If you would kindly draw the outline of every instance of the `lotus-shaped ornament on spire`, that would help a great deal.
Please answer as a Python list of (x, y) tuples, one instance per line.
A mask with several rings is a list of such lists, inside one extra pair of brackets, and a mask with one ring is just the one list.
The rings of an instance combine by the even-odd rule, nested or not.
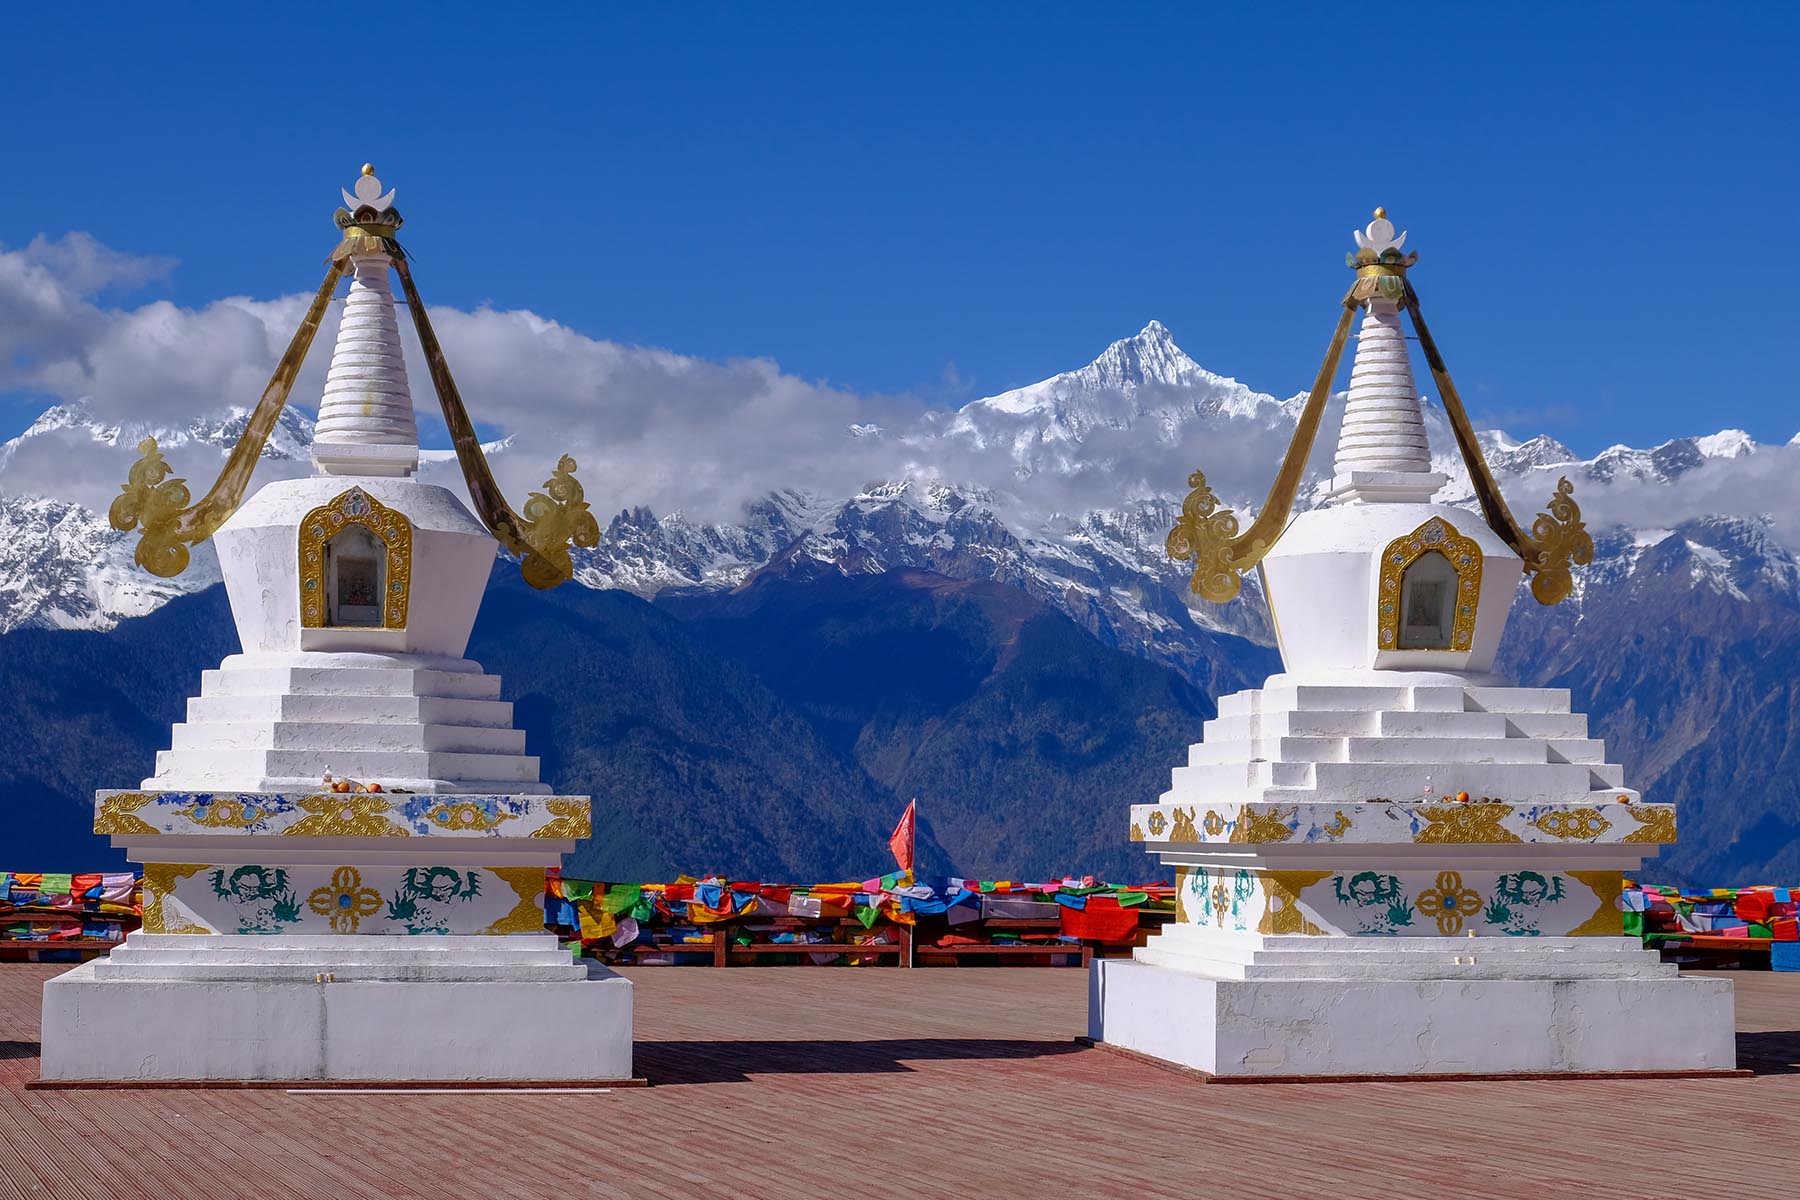
[(1359, 248), (1369, 250), (1378, 257), (1389, 249), (1399, 250), (1404, 245), (1407, 235), (1404, 231), (1395, 237), (1395, 226), (1386, 217), (1384, 208), (1376, 208), (1373, 221), (1360, 231), (1353, 231), (1353, 236)]
[(348, 190), (340, 189), (347, 209), (354, 213), (365, 206), (377, 213), (386, 213), (393, 205), (395, 189), (389, 189), (384, 196), (381, 182), (375, 174), (372, 164), (365, 163), (360, 176), (356, 182), (354, 195)]
[(1351, 231), (1358, 249), (1347, 256), (1347, 265), (1358, 269), (1378, 265), (1389, 268), (1403, 269), (1417, 263), (1417, 252), (1402, 253), (1408, 233), (1400, 232), (1396, 237), (1394, 225), (1387, 217), (1385, 208), (1378, 207), (1374, 211), (1374, 218), (1364, 229)]

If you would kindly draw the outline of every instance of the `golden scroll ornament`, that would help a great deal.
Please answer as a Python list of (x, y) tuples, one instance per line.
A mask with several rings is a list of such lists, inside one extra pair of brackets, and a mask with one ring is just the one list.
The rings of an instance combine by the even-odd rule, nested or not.
[(1221, 509), (1201, 470), (1189, 476), (1190, 493), (1166, 546), (1171, 558), (1194, 561), (1191, 590), (1212, 603), (1226, 603), (1240, 594), (1242, 575), (1262, 560), (1285, 528), (1320, 424), (1354, 311), (1379, 299), (1407, 310), (1436, 384), (1485, 520), (1521, 558), (1535, 597), (1545, 605), (1558, 603), (1573, 592), (1571, 567), (1590, 564), (1594, 552), (1567, 479), (1561, 480), (1547, 512), (1540, 515), (1529, 534), (1517, 524), (1505, 502), (1422, 313), (1407, 269), (1418, 261), (1416, 252), (1403, 253), (1382, 208), (1375, 214), (1384, 231), (1373, 240), (1358, 233), (1359, 249), (1347, 257), (1358, 278), (1345, 296), (1337, 328), (1261, 513), (1240, 536), (1236, 515)]

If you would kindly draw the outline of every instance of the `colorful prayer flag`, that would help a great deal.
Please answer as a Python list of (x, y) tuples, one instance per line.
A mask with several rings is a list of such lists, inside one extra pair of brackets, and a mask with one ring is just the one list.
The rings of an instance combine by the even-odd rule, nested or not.
[(898, 865), (904, 870), (912, 871), (915, 860), (916, 811), (916, 800), (912, 800), (908, 805), (890, 839), (890, 849)]

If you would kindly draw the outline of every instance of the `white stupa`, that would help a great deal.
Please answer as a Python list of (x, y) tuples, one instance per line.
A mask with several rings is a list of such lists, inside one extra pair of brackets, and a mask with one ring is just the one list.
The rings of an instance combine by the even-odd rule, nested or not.
[[(346, 232), (311, 322), (342, 271), (352, 277), (318, 417), (313, 476), (266, 484), (216, 529), (219, 559), (243, 651), (207, 673), (153, 775), (136, 790), (98, 793), (96, 827), (145, 867), (144, 928), (113, 953), (45, 985), (42, 1075), (57, 1080), (615, 1080), (631, 1076), (631, 987), (623, 977), (578, 965), (543, 927), (544, 872), (590, 832), (589, 798), (549, 795), (494, 677), (463, 655), (495, 557), (495, 535), (447, 489), (415, 479), (420, 449), (388, 275), (402, 260), (392, 196), (367, 167), (338, 222)], [(124, 525), (143, 519), (146, 566), (171, 555), (152, 544), (205, 537), (205, 520), (154, 508), (167, 468), (147, 443), (148, 474), (134, 470)], [(310, 334), (304, 324), (250, 428), (271, 426)]]
[[(1560, 598), (1570, 556), (1584, 562), (1587, 542), (1565, 485), (1530, 536), (1515, 528), (1488, 474), (1445, 372), (1438, 380), (1484, 502), (1483, 513), (1432, 502), (1438, 488), (1398, 312), (1409, 307), (1431, 358), (1437, 356), (1404, 273), (1414, 260), (1382, 212), (1357, 238), (1358, 285), (1345, 300), (1363, 314), (1329, 502), (1279, 527), (1293, 490), (1276, 497), (1273, 548), (1218, 511), (1202, 477), (1171, 549), (1197, 558), (1196, 587), (1222, 597), (1237, 590), (1234, 576), (1259, 558), (1285, 670), (1257, 689), (1226, 696), (1159, 803), (1132, 807), (1130, 833), (1176, 873), (1178, 919), (1127, 959), (1094, 962), (1088, 1035), (1096, 1041), (1226, 1077), (1728, 1070), (1735, 1062), (1731, 984), (1683, 977), (1621, 929), (1621, 879), (1676, 836), (1672, 806), (1642, 803), (1562, 689), (1516, 687), (1494, 673), (1495, 655), (1526, 563), (1515, 545), (1530, 552), (1539, 598)], [(1308, 409), (1314, 418), (1328, 395), (1339, 340)]]

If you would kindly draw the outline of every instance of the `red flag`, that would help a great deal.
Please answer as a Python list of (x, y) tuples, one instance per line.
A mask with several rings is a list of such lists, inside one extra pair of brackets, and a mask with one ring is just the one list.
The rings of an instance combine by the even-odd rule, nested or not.
[(915, 810), (916, 800), (910, 802), (890, 838), (890, 849), (899, 867), (904, 870), (912, 870), (914, 866), (915, 834)]

